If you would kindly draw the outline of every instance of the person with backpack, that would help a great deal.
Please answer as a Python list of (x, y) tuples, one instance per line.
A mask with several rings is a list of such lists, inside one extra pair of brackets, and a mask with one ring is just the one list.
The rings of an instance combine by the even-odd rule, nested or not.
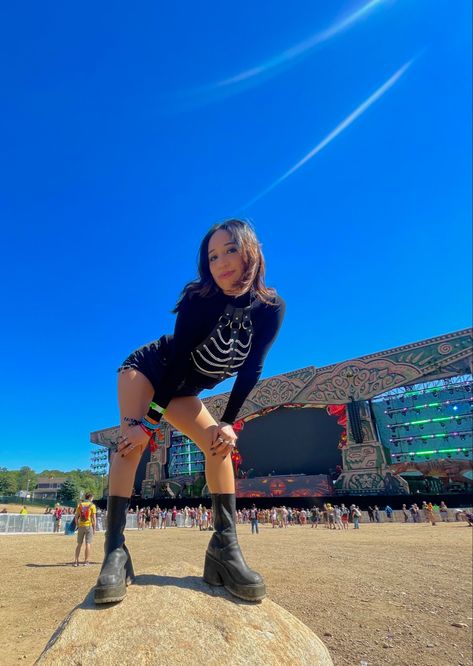
[(85, 537), (84, 567), (90, 565), (90, 557), (92, 540), (95, 533), (96, 523), (96, 507), (93, 501), (93, 495), (90, 493), (86, 493), (85, 498), (78, 505), (75, 512), (75, 519), (78, 527), (77, 542), (75, 557), (74, 566), (79, 566), (79, 558), (82, 545)]
[(359, 522), (362, 515), (361, 511), (358, 506), (352, 504), (350, 508), (354, 527), (354, 529), (359, 529)]

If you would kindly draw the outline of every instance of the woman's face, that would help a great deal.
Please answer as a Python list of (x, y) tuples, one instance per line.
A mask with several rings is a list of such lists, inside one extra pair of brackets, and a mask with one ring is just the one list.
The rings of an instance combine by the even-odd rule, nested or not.
[(211, 236), (208, 246), (208, 256), (210, 272), (216, 284), (225, 294), (230, 294), (235, 290), (235, 286), (244, 274), (244, 265), (243, 260), (231, 235), (228, 231), (222, 229), (217, 231)]

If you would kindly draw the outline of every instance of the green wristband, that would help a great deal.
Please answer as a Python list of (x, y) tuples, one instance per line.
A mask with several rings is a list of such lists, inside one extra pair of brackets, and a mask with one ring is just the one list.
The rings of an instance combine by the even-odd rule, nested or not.
[(162, 415), (164, 415), (165, 411), (166, 410), (154, 402), (150, 402), (149, 408), (154, 411), (158, 412)]

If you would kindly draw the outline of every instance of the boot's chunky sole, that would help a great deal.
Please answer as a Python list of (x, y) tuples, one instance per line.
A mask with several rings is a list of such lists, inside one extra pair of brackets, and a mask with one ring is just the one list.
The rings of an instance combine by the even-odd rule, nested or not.
[(126, 594), (126, 584), (124, 583), (119, 585), (106, 587), (96, 587), (94, 590), (94, 600), (96, 604), (100, 604), (116, 602), (122, 601)]
[(134, 577), (133, 578), (128, 575), (127, 574), (125, 583), (120, 585), (104, 587), (97, 586), (94, 590), (94, 600), (96, 604), (118, 602), (122, 600), (126, 595), (126, 587), (132, 584)]
[(203, 577), (205, 582), (213, 586), (222, 586), (233, 595), (246, 601), (257, 602), (262, 600), (266, 595), (266, 588), (264, 583), (243, 585), (235, 582), (225, 567), (219, 562), (213, 558), (207, 553), (205, 558), (204, 573)]
[(117, 557), (123, 559), (123, 552), (116, 551), (109, 554), (111, 559), (115, 557), (115, 562), (107, 562), (102, 570), (101, 575), (110, 576), (112, 570), (116, 582), (112, 584), (100, 584), (100, 575), (94, 590), (94, 600), (96, 604), (112, 603), (121, 601), (126, 595), (126, 587), (132, 583), (134, 578), (134, 573), (131, 558), (127, 548), (122, 546), (127, 558), (124, 563), (116, 562)]

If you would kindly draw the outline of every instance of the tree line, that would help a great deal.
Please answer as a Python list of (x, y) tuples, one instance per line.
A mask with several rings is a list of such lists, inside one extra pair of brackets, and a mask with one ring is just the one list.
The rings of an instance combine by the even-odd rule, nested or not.
[(9, 470), (6, 468), (0, 468), (0, 496), (13, 496), (22, 491), (29, 491), (30, 494), (36, 487), (38, 477), (63, 477), (67, 479), (58, 493), (58, 501), (66, 503), (69, 502), (74, 502), (81, 498), (85, 493), (91, 492), (97, 500), (102, 496), (102, 478), (88, 470), (75, 469), (67, 472), (59, 470), (44, 470), (38, 473), (28, 466), (24, 466), (17, 470)]

